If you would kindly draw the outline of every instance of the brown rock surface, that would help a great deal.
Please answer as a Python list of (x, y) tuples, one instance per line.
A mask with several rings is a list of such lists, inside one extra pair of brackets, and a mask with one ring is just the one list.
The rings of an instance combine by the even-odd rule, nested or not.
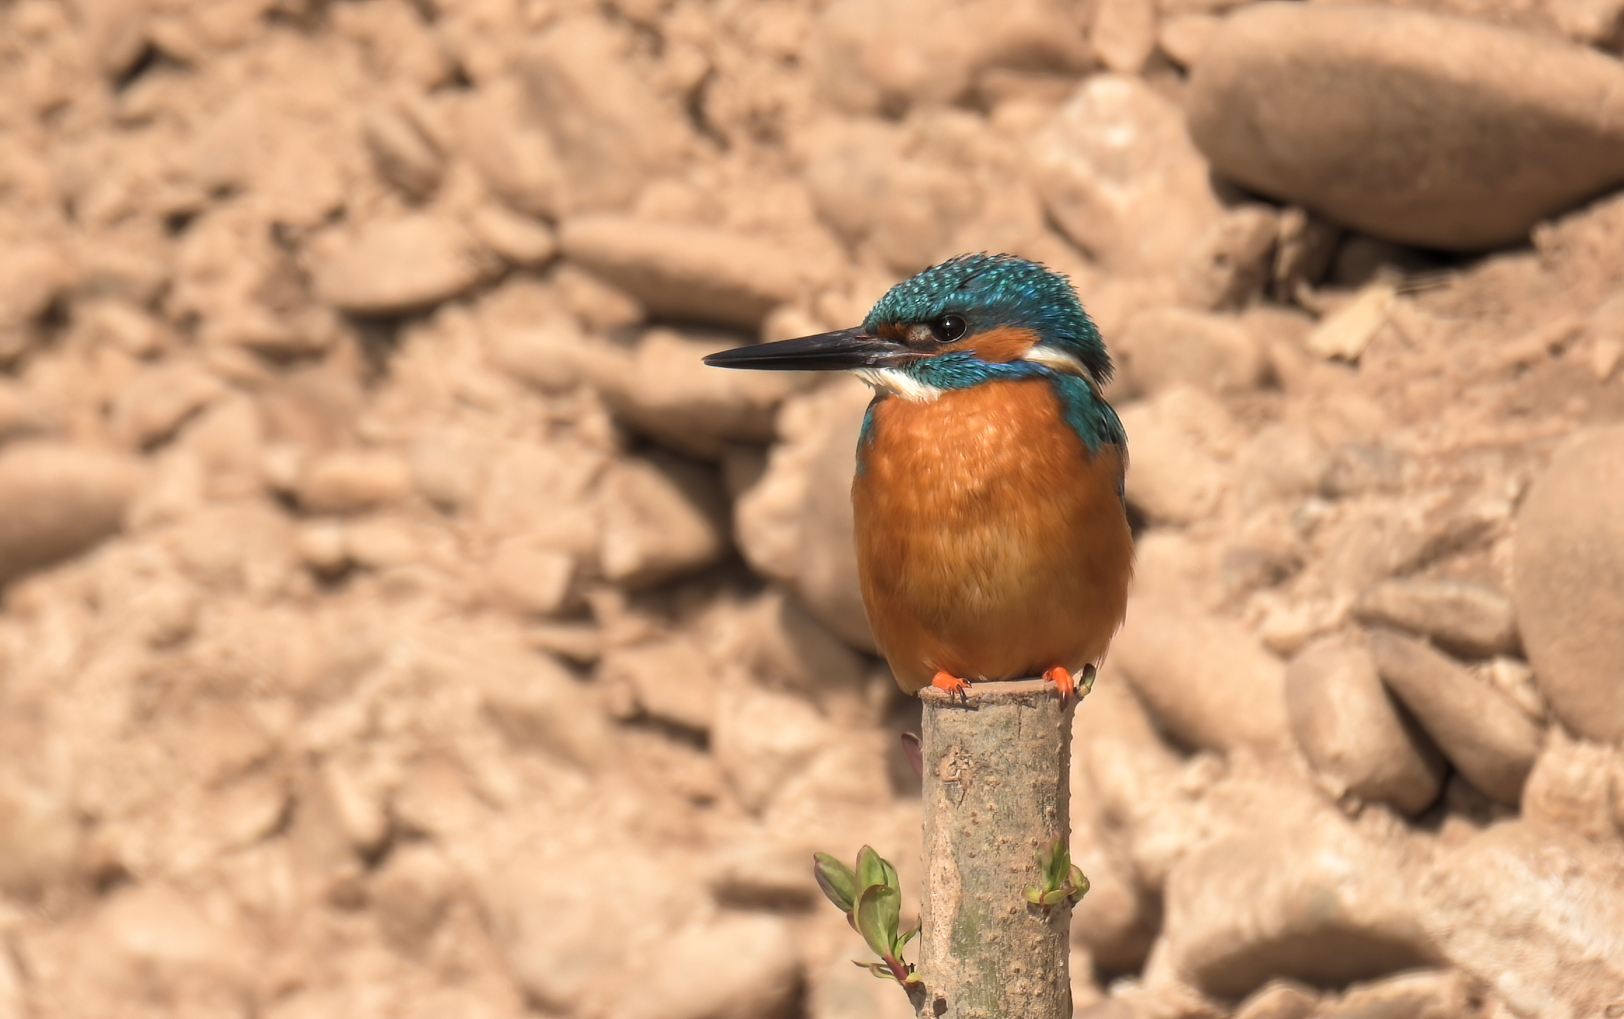
[(1271, 981), (1247, 997), (1240, 1005), (1235, 1014), (1238, 1019), (1304, 1019), (1313, 1014), (1320, 997), (1312, 988), (1297, 981), (1286, 979), (1276, 979)]
[(1174, 385), (1148, 400), (1125, 407), (1120, 413), (1125, 429), (1133, 438), (1132, 461), (1127, 480), (1127, 498), (1129, 503), (1154, 521), (1172, 524), (1190, 524), (1215, 513), (1230, 486), (1230, 464), (1241, 438), (1228, 411), (1203, 391), (1187, 385)]
[(1204, 13), (1185, 13), (1174, 15), (1163, 20), (1159, 27), (1157, 42), (1159, 48), (1175, 63), (1187, 69), (1197, 61), (1221, 23), (1220, 17)]
[(1034, 139), (1034, 156), (1039, 166), (1037, 184), (1049, 213), (1069, 239), (1108, 266), (1135, 273), (1178, 265), (1184, 258), (1193, 236), (1200, 236), (1220, 219), (1221, 208), (1209, 182), (1207, 168), (1189, 138), (1177, 108), (1144, 83), (1128, 76), (1101, 75), (1090, 78)]
[(712, 738), (718, 764), (747, 808), (757, 811), (764, 810), (790, 779), (801, 772), (836, 738), (831, 725), (812, 707), (800, 698), (750, 685), (735, 685), (724, 691), (716, 708)]
[(569, 605), (576, 571), (575, 557), (532, 538), (519, 537), (504, 540), (492, 554), (488, 576), (492, 594), (495, 599), (523, 612), (554, 616)]
[(920, 0), (847, 0), (827, 6), (817, 19), (810, 51), (820, 90), (838, 107), (854, 113), (892, 113), (917, 105), (962, 99), (986, 72), (1002, 69), (1075, 73), (1087, 70), (1093, 61), (1075, 10), (1052, 0), (1020, 0), (1014, 3), (962, 0), (944, 4), (925, 3)]
[(1243, 392), (1257, 385), (1264, 371), (1264, 361), (1251, 335), (1233, 320), (1171, 307), (1146, 310), (1129, 319), (1116, 341), (1117, 356), (1122, 359), (1126, 383), (1135, 390), (1149, 395), (1180, 383), (1220, 393)]
[(11, 581), (22, 574), (79, 553), (116, 532), (141, 475), (136, 464), (124, 458), (56, 443), (12, 443), (0, 457), (0, 582)]
[(1383, 686), (1375, 664), (1362, 638), (1344, 636), (1317, 641), (1294, 657), (1286, 670), (1285, 697), (1293, 734), (1307, 761), (1339, 797), (1345, 793), (1360, 800), (1390, 803), (1412, 817), (1434, 802), (1442, 785), (1443, 761), (1436, 748)]
[(720, 513), (701, 473), (673, 460), (663, 464), (641, 459), (624, 461), (610, 469), (603, 483), (605, 506), (599, 561), (606, 578), (631, 586), (645, 586), (702, 568), (717, 559), (724, 549), (717, 518)]
[(431, 195), (438, 186), (444, 171), (443, 157), (434, 144), (412, 120), (398, 109), (382, 107), (367, 111), (364, 122), (364, 137), (369, 151), (376, 162), (380, 175), (413, 198), (422, 199)]
[(1324, 1004), (1313, 1014), (1331, 1019), (1448, 1019), (1471, 1014), (1474, 1010), (1475, 987), (1472, 980), (1460, 971), (1440, 970), (1417, 970), (1350, 987), (1335, 1000)]
[[(1310, 6), (1260, 3), (1226, 20), (1193, 69), (1188, 109), (1191, 133), (1217, 171), (1247, 187), (1304, 205), (1346, 226), (1402, 243), (1459, 250), (1481, 249), (1521, 241), (1536, 221), (1577, 203), (1624, 178), (1624, 125), (1614, 97), (1624, 76), (1624, 67), (1595, 51), (1461, 18), (1376, 6)], [(1514, 79), (1502, 73), (1508, 65), (1523, 69)]]
[(1273, 208), (1259, 203), (1249, 203), (1226, 210), (1222, 218), (1205, 231), (1181, 264), (1176, 278), (1180, 300), (1199, 308), (1233, 310), (1242, 308), (1255, 298), (1269, 280), (1282, 225)]
[[(584, 860), (571, 860), (557, 850), (548, 854), (550, 867), (525, 866), (497, 881), (494, 875), (482, 892), (489, 906), (497, 944), (526, 994), (556, 1010), (592, 1014), (589, 1009), (607, 1010), (618, 1005), (627, 984), (611, 977), (626, 961), (628, 951), (644, 948), (696, 915), (701, 903), (684, 889), (666, 889), (656, 896), (645, 896), (634, 910), (628, 901), (594, 904), (599, 895), (592, 880), (593, 866)], [(630, 847), (614, 843), (599, 849), (591, 864), (634, 864)]]
[[(1401, 860), (1382, 844), (1365, 838), (1338, 815), (1329, 812), (1289, 830), (1241, 834), (1215, 842), (1185, 859), (1171, 874), (1167, 891), (1166, 937), (1159, 942), (1147, 967), (1146, 983), (1184, 981), (1210, 994), (1242, 997), (1275, 973), (1313, 982), (1342, 982), (1436, 961), (1439, 954), (1412, 893), (1407, 889)], [(1228, 896), (1214, 897), (1218, 888), (1234, 889)]]
[(133, 447), (146, 447), (171, 437), (185, 421), (222, 395), (223, 388), (216, 378), (194, 365), (175, 363), (142, 371), (122, 386), (112, 409), (112, 426), (123, 441)]
[(1511, 700), (1423, 642), (1388, 631), (1371, 632), (1369, 643), (1377, 671), (1462, 775), (1497, 802), (1516, 805), (1545, 735)]
[(1444, 855), (1418, 890), (1428, 929), (1433, 932), (1443, 956), (1500, 995), (1511, 1009), (1521, 1014), (1577, 1017), (1602, 1013), (1617, 1005), (1624, 982), (1624, 905), (1616, 857), (1577, 834), (1535, 822), (1513, 821), (1493, 826)]
[(569, 208), (612, 208), (626, 203), (650, 176), (681, 161), (692, 142), (686, 122), (669, 96), (662, 96), (623, 59), (633, 40), (602, 18), (581, 15), (559, 19), (529, 45), (516, 64), (530, 116), (545, 129), (562, 172)]
[(366, 224), (353, 238), (332, 240), (315, 254), (311, 270), (317, 295), (340, 310), (363, 315), (392, 315), (418, 310), (466, 292), (493, 275), (494, 263), (467, 231), (446, 218), (415, 212), (395, 220)]
[(709, 730), (716, 715), (719, 685), (714, 668), (691, 639), (677, 637), (608, 651), (598, 665), (597, 680), (607, 686), (625, 685), (638, 707), (655, 719), (701, 732)]
[[(750, 1019), (789, 1015), (799, 983), (795, 950), (786, 921), (766, 915), (728, 917), (724, 915), (704, 926), (682, 930), (663, 945), (643, 978), (630, 983), (617, 1013), (637, 1019)], [(712, 970), (716, 959), (727, 959), (730, 963), (721, 974)]]
[(1484, 585), (1457, 581), (1404, 578), (1385, 580), (1365, 592), (1353, 608), (1354, 616), (1364, 622), (1396, 628), (1425, 636), (1441, 648), (1467, 657), (1482, 658), (1514, 652), (1519, 646), (1513, 607), (1510, 599), (1497, 590)]
[(736, 338), (656, 329), (647, 331), (627, 358), (603, 348), (587, 359), (585, 373), (619, 417), (628, 424), (678, 452), (718, 460), (730, 443), (760, 443), (773, 438), (775, 411), (783, 400), (813, 382), (805, 373), (719, 372), (702, 365), (702, 357), (733, 344)]
[(735, 522), (740, 549), (756, 570), (791, 584), (814, 615), (853, 645), (870, 649), (874, 646), (858, 589), (850, 487), (855, 468), (855, 449), (863, 415), (873, 393), (855, 380), (842, 380), (788, 402), (778, 421), (782, 441), (774, 449), (764, 474), (736, 503)]
[(410, 950), (422, 948), (444, 918), (453, 897), (458, 877), (442, 853), (431, 845), (406, 846), (392, 854), (370, 883), (368, 890), (369, 899), (376, 909), (381, 927), (389, 940)]
[(1135, 895), (1116, 934), (1089, 946), (1107, 955), (1127, 956), (1132, 966), (1140, 964), (1149, 945), (1155, 907), (1150, 894), (1162, 887), (1173, 864), (1210, 834), (1195, 804), (1175, 791), (1186, 774), (1178, 754), (1158, 735), (1153, 722), (1118, 670), (1111, 666), (1098, 682), (1102, 696), (1086, 714), (1087, 728), (1076, 732), (1078, 771), (1087, 778), (1075, 792), (1095, 802), (1083, 817), (1095, 814), (1097, 822), (1126, 836), (1124, 876), (1133, 877)]
[(1524, 786), (1520, 812), (1525, 819), (1563, 826), (1599, 843), (1617, 845), (1624, 842), (1624, 752), (1613, 746), (1605, 746), (1572, 739), (1559, 728), (1554, 727)]
[(735, 618), (736, 628), (728, 637), (716, 636), (714, 649), (745, 665), (753, 675), (769, 687), (793, 691), (818, 705), (823, 714), (837, 721), (872, 718), (875, 707), (873, 700), (875, 680), (868, 662), (804, 609), (799, 602), (779, 591), (769, 591)]
[(481, 710), (512, 745), (541, 751), (589, 772), (608, 766), (615, 752), (615, 734), (592, 703), (592, 695), (578, 685), (569, 672), (552, 657), (536, 654), (523, 647), (514, 634), (495, 626), (446, 627), (427, 633), (412, 668), (425, 684), (459, 684), (477, 696)]
[(807, 143), (807, 186), (820, 218), (844, 243), (865, 247), (899, 275), (915, 272), (939, 260), (946, 249), (954, 249), (954, 238), (972, 224), (985, 193), (982, 179), (967, 181), (958, 164), (972, 165), (987, 153), (966, 145), (962, 121), (944, 118), (940, 123), (922, 122), (909, 131), (867, 119), (824, 124)]
[(558, 250), (557, 240), (552, 230), (544, 223), (536, 219), (490, 203), (474, 211), (469, 220), (470, 228), (479, 241), (509, 262), (519, 266), (537, 267), (546, 264)]
[(1207, 617), (1185, 605), (1141, 597), (1130, 603), (1128, 621), (1114, 643), (1115, 660), (1160, 724), (1177, 739), (1193, 747), (1224, 752), (1245, 748), (1265, 754), (1282, 751), (1290, 742), (1286, 705), (1285, 666), (1241, 627), (1224, 620)]
[(541, 124), (531, 116), (520, 81), (508, 77), (479, 89), (459, 108), (455, 119), (459, 151), (474, 166), (493, 193), (513, 207), (526, 214), (554, 218), (566, 207), (564, 172), (552, 141)]
[(314, 513), (347, 514), (359, 512), (402, 499), (410, 493), (412, 485), (409, 467), (402, 457), (386, 450), (345, 450), (332, 453), (315, 461), (307, 467), (299, 481), (298, 491), (301, 504)]
[(0, 362), (8, 362), (22, 353), (33, 340), (30, 329), (34, 322), (72, 281), (73, 267), (55, 247), (48, 244), (30, 243), (8, 245), (4, 257), (3, 272), (13, 281), (0, 305)]
[(82, 836), (71, 814), (71, 805), (62, 791), (27, 781), (24, 775), (7, 775), (7, 788), (0, 800), (0, 888), (21, 899), (39, 901), (44, 894), (71, 878), (80, 857)]
[(1624, 429), (1615, 426), (1577, 434), (1559, 449), (1522, 504), (1518, 516), (1514, 595), (1518, 619), (1540, 688), (1558, 718), (1577, 734), (1601, 741), (1624, 740), (1624, 686), (1617, 682), (1624, 656), (1624, 542), (1619, 515), (1613, 510), (1624, 487)]
[(1153, 942), (1159, 918), (1156, 896), (1134, 855), (1133, 843), (1149, 844), (1158, 840), (1149, 831), (1157, 821), (1167, 821), (1148, 801), (1146, 783), (1165, 781), (1176, 767), (1118, 672), (1111, 670), (1098, 680), (1075, 721), (1072, 772), (1073, 858), (1091, 880), (1090, 893), (1073, 908), (1073, 940), (1088, 948), (1094, 961), (1107, 970), (1126, 971), (1141, 968)]
[(750, 329), (758, 327), (772, 307), (795, 299), (809, 288), (806, 266), (769, 242), (708, 227), (651, 223), (627, 217), (600, 215), (565, 220), (559, 237), (565, 255), (640, 300), (650, 311), (662, 317)]
[(0, 382), (0, 443), (44, 431), (49, 426), (45, 416), (27, 390), (13, 382)]
[(1089, 30), (1089, 39), (1103, 64), (1111, 71), (1126, 74), (1136, 74), (1141, 71), (1156, 45), (1157, 12), (1155, 5), (1145, 0), (1104, 0), (1095, 7)]
[(122, 1010), (132, 1000), (148, 993), (212, 1006), (220, 1014), (239, 1014), (236, 1004), (250, 987), (249, 947), (242, 933), (209, 917), (179, 891), (161, 884), (128, 889), (110, 897), (89, 921), (79, 925), (78, 938), (61, 937), (29, 946), (29, 968), (49, 983), (72, 973), (71, 992), (79, 1008)]

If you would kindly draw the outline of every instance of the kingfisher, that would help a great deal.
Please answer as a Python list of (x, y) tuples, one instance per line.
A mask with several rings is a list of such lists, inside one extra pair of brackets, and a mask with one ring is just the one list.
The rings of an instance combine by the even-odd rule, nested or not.
[(875, 390), (859, 435), (852, 492), (861, 594), (876, 643), (904, 692), (912, 696), (927, 685), (963, 697), (970, 683), (1042, 675), (1069, 699), (1080, 671), (1102, 659), (1125, 614), (1134, 545), (1125, 506), (1126, 437), (1121, 422), (1100, 392), (1113, 372), (1107, 349), (1068, 279), (1040, 264), (1003, 253), (954, 256), (890, 288), (857, 327), (727, 350), (705, 357), (707, 365), (742, 369), (851, 371)]

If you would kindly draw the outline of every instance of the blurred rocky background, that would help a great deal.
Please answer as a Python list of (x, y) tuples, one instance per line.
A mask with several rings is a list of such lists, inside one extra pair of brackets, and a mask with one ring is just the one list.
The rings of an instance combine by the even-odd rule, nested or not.
[(711, 371), (699, 355), (737, 342), (853, 325), (887, 285), (947, 255), (981, 249), (1019, 253), (1069, 273), (1116, 353), (1140, 563), (1128, 624), (1076, 725), (1073, 850), (1094, 883), (1073, 924), (1076, 1007), (1095, 1019), (1609, 1018), (1624, 1014), (1624, 205), (1622, 0), (1404, 0), (1392, 6), (1148, 0), (0, 0), (0, 1017), (883, 1019), (907, 1015), (902, 994), (850, 965), (862, 947), (810, 882), (809, 852), (875, 845), (917, 886), (918, 803), (895, 737), (917, 717), (874, 655), (854, 586), (847, 487), (864, 389), (848, 380)]

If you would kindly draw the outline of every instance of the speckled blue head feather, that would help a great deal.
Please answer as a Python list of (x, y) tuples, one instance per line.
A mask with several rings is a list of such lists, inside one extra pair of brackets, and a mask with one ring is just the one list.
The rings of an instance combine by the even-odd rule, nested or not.
[(928, 322), (948, 313), (963, 316), (973, 333), (1004, 326), (1030, 328), (1043, 344), (1051, 345), (1076, 358), (1098, 385), (1104, 385), (1112, 375), (1112, 361), (1094, 324), (1084, 310), (1068, 278), (1037, 263), (1009, 255), (980, 253), (958, 256), (923, 271), (891, 288), (871, 309), (862, 325), (869, 333), (886, 324)]

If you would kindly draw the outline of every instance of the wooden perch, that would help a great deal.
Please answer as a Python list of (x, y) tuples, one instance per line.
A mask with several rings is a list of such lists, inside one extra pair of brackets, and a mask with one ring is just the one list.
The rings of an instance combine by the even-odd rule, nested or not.
[(1038, 680), (971, 684), (967, 701), (932, 688), (923, 689), (923, 856), (926, 872), (918, 964), (923, 988), (912, 996), (921, 1019), (1067, 1019), (1071, 1014), (1068, 964), (1071, 905), (1067, 900), (1047, 908), (1027, 902), (1026, 889), (1043, 884), (1039, 852), (1059, 835), (1069, 840), (1070, 725), (1076, 698), (1063, 710), (1053, 684)]

